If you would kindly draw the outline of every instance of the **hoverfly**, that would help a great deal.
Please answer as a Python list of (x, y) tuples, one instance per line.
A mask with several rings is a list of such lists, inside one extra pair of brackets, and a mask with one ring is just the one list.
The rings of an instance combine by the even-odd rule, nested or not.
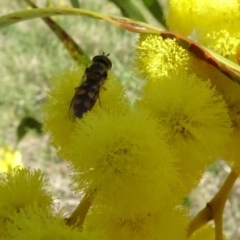
[(100, 90), (102, 89), (108, 75), (108, 71), (111, 69), (112, 65), (111, 60), (107, 57), (111, 54), (104, 55), (104, 53), (101, 55), (97, 55), (92, 58), (92, 64), (86, 69), (81, 82), (79, 86), (75, 88), (75, 93), (71, 101), (69, 109), (69, 117), (73, 122), (75, 119), (75, 117), (82, 118), (83, 114), (91, 110), (99, 97)]

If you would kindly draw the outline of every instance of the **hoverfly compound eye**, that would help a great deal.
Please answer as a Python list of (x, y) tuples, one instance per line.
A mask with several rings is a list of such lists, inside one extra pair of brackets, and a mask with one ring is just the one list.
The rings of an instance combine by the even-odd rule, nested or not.
[(110, 59), (107, 57), (111, 54), (110, 53), (106, 55), (105, 56), (104, 51), (102, 55), (98, 55), (93, 57), (92, 60), (93, 64), (94, 62), (98, 62), (104, 64), (108, 71), (109, 70), (112, 68), (112, 63)]

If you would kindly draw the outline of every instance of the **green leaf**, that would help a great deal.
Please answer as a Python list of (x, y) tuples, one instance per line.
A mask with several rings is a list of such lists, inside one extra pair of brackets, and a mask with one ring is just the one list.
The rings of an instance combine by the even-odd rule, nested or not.
[[(203, 47), (206, 51), (212, 55), (212, 57), (216, 59), (216, 61), (219, 65), (218, 67), (226, 71), (226, 73), (230, 75), (229, 78), (230, 78), (236, 82), (238, 82), (240, 85), (240, 81), (238, 77), (239, 76), (240, 66), (237, 64), (233, 62), (211, 50), (207, 48)], [(236, 74), (237, 76), (237, 77), (235, 76)]]
[(161, 29), (158, 28), (146, 23), (131, 19), (116, 16), (110, 16), (97, 13), (89, 10), (73, 8), (66, 8), (63, 7), (59, 8), (40, 8), (27, 10), (23, 10), (18, 12), (11, 13), (0, 17), (0, 28), (8, 26), (12, 24), (35, 18), (42, 17), (46, 17), (60, 15), (81, 16), (85, 16), (97, 19), (101, 19), (105, 20), (122, 28), (135, 32), (158, 33)]
[(70, 0), (70, 1), (72, 5), (72, 7), (76, 8), (80, 8), (80, 5), (78, 0)]
[(157, 0), (143, 0), (143, 2), (148, 9), (157, 20), (166, 28), (167, 28), (166, 22), (165, 19), (163, 10), (161, 6)]
[(109, 16), (101, 14), (91, 11), (82, 9), (70, 8), (43, 8), (39, 9), (34, 9), (21, 11), (10, 14), (0, 17), (0, 28), (2, 28), (18, 22), (39, 17), (45, 17), (57, 15), (71, 15), (78, 16), (83, 15), (94, 18), (98, 19), (102, 19), (107, 21), (121, 28), (125, 29), (129, 31), (140, 33), (148, 33), (157, 34), (165, 39), (167, 38), (174, 39), (185, 49), (195, 54), (195, 56), (213, 66), (225, 75), (230, 79), (240, 84), (240, 66), (222, 57), (218, 54), (207, 49), (203, 47), (199, 44), (188, 38), (178, 34), (172, 32), (168, 32), (150, 25), (146, 23), (141, 22), (131, 19), (114, 16)]
[(142, 2), (143, 1), (135, 0), (108, 0), (112, 2), (117, 6), (118, 6), (122, 13), (125, 17), (148, 23), (155, 24), (157, 23), (152, 15)]
[[(41, 18), (55, 34), (58, 38), (64, 45), (65, 47), (68, 51), (71, 56), (75, 61), (80, 62), (86, 64), (90, 62), (90, 59), (84, 51), (73, 39), (62, 27), (58, 25), (55, 21), (48, 17)], [(27, 4), (33, 8), (37, 9), (38, 7), (30, 0), (24, 0)]]
[(161, 31), (160, 36), (164, 39), (170, 38), (171, 39), (176, 39), (176, 41), (180, 46), (194, 54), (195, 56), (216, 68), (217, 69), (226, 76), (233, 81), (239, 84), (240, 86), (240, 66), (231, 61), (212, 51), (211, 50), (204, 47), (190, 39), (179, 34), (168, 32)]
[(23, 139), (23, 138), (27, 133), (30, 129), (35, 130), (36, 133), (38, 134), (42, 134), (42, 123), (41, 123), (37, 120), (35, 118), (29, 117), (24, 117), (19, 124), (17, 128), (17, 142), (18, 142)]

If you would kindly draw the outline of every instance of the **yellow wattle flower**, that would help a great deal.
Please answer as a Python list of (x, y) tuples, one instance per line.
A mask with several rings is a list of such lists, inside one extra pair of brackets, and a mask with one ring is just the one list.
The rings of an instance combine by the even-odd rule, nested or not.
[[(138, 101), (138, 106), (149, 109), (158, 120), (167, 132), (166, 137), (170, 146), (178, 152), (176, 157), (180, 159), (179, 166), (180, 170), (179, 173), (183, 178), (182, 185), (183, 190), (186, 183), (185, 194), (193, 187), (197, 184), (206, 166), (206, 165), (220, 157), (221, 148), (226, 144), (232, 130), (229, 116), (227, 106), (219, 93), (212, 87), (213, 83), (205, 79), (203, 80), (196, 76), (207, 77), (216, 77), (211, 75), (210, 71), (206, 71), (207, 75), (199, 72), (195, 76), (196, 64), (205, 67), (200, 61), (184, 52), (175, 42), (172, 42), (170, 47), (159, 37), (155, 35), (143, 35), (139, 43), (138, 54), (141, 60), (136, 60), (136, 67), (143, 73), (150, 76), (148, 81), (143, 89), (143, 96), (142, 100)], [(175, 60), (178, 52), (185, 54), (177, 64)], [(168, 61), (166, 62), (165, 58), (160, 56), (167, 56)], [(159, 51), (159, 45), (164, 46)], [(144, 56), (147, 56), (144, 61), (142, 60)], [(168, 74), (163, 74), (162, 70)]]
[(5, 236), (7, 233), (6, 229), (6, 225), (10, 221), (6, 221), (7, 218), (11, 221), (13, 215), (26, 208), (30, 206), (36, 205), (40, 208), (47, 210), (53, 208), (53, 199), (51, 194), (46, 190), (47, 180), (42, 174), (39, 170), (31, 171), (28, 169), (19, 169), (15, 168), (14, 170), (8, 173), (4, 173), (0, 174), (0, 226), (1, 236)]
[(182, 175), (182, 183), (185, 183), (187, 186), (186, 190), (188, 191), (197, 184), (206, 165), (220, 157), (221, 150), (228, 140), (232, 131), (230, 120), (227, 107), (221, 96), (212, 88), (209, 81), (203, 81), (193, 75), (180, 74), (176, 75), (171, 75), (171, 79), (165, 78), (158, 82), (148, 82), (143, 91), (144, 93), (143, 100), (138, 102), (138, 106), (149, 109), (158, 120), (161, 125), (165, 128), (169, 146), (177, 151), (177, 155), (180, 160), (179, 164), (180, 172)]
[[(74, 133), (75, 126), (77, 121), (83, 121), (76, 118), (76, 121), (72, 122), (70, 119), (69, 112), (71, 101), (75, 93), (75, 88), (81, 84), (86, 67), (81, 65), (79, 66), (75, 66), (73, 69), (67, 70), (57, 76), (50, 78), (51, 83), (50, 88), (48, 91), (48, 97), (45, 102), (42, 108), (43, 116), (43, 123), (44, 131), (50, 134), (50, 141), (53, 146), (58, 150), (59, 154), (63, 157), (67, 157), (67, 153), (69, 148), (69, 139), (71, 138), (71, 134)], [(109, 108), (109, 104), (113, 107), (117, 104), (121, 104), (126, 105), (128, 100), (124, 100), (124, 96), (123, 87), (114, 77), (110, 72), (103, 89), (100, 92), (99, 98), (92, 109), (91, 108), (91, 113), (95, 111), (96, 109), (106, 107), (104, 108)], [(86, 113), (83, 117), (87, 115), (90, 113)]]
[(137, 44), (136, 51), (137, 51), (134, 65), (136, 69), (136, 73), (147, 80), (158, 81), (161, 77), (165, 76), (169, 76), (172, 74), (179, 72), (179, 69), (187, 70), (189, 62), (190, 55), (188, 51), (177, 45), (176, 40), (169, 39), (163, 40), (159, 35), (149, 34), (141, 34)]
[(147, 110), (139, 110), (137, 111), (120, 107), (107, 110), (101, 109), (86, 116), (83, 121), (79, 121), (76, 126), (74, 135), (72, 135), (70, 148), (72, 152), (68, 159), (73, 165), (75, 172), (75, 181), (78, 185), (77, 191), (92, 192), (96, 192), (93, 204), (97, 206), (105, 206), (109, 208), (109, 214), (118, 216), (120, 215), (131, 216), (136, 213), (140, 213), (144, 214), (150, 211), (159, 210), (172, 195), (171, 186), (176, 185), (178, 181), (176, 177), (177, 173), (174, 164), (175, 160), (164, 139), (164, 130), (158, 123), (154, 117), (149, 114)]
[(180, 33), (186, 36), (190, 35), (195, 27), (196, 16), (198, 16), (198, 1), (196, 0), (190, 0), (186, 1), (182, 0), (169, 0), (168, 3), (168, 12), (166, 16), (166, 20), (167, 24), (171, 30), (171, 31)]
[(231, 58), (232, 61), (237, 62), (236, 55), (238, 48), (239, 50), (240, 44), (240, 31), (231, 31), (224, 29), (218, 31), (212, 30), (214, 31), (206, 33), (198, 36), (202, 44), (223, 56), (229, 58)]
[[(147, 56), (144, 61), (137, 60), (136, 65), (137, 69), (146, 75), (148, 74), (150, 79), (143, 88), (143, 98), (138, 103), (139, 108), (146, 108), (150, 110), (167, 132), (166, 137), (170, 146), (178, 152), (176, 156), (180, 159), (179, 166), (183, 181), (180, 183), (186, 184), (187, 188), (184, 191), (188, 191), (197, 184), (207, 164), (215, 160), (221, 156), (221, 149), (227, 142), (232, 131), (231, 124), (226, 103), (219, 93), (212, 86), (215, 82), (216, 73), (212, 74), (207, 67), (194, 57), (187, 53), (174, 42), (171, 43), (171, 47), (167, 44), (159, 37), (155, 35), (143, 35), (138, 47), (138, 57)], [(196, 72), (198, 65), (207, 69), (206, 73), (202, 74), (199, 70)], [(177, 63), (175, 61), (178, 52), (185, 55)], [(167, 74), (162, 74), (162, 70), (167, 72)], [(167, 56), (168, 62), (163, 56)], [(211, 78), (212, 82), (206, 80)], [(162, 49), (158, 49), (161, 44)], [(157, 65), (158, 67), (151, 67)]]
[(15, 167), (18, 167), (19, 169), (23, 168), (22, 157), (21, 153), (19, 151), (15, 150), (13, 150), (10, 146), (6, 146), (1, 148), (0, 149), (0, 172), (8, 172), (12, 171)]
[(178, 1), (174, 0), (169, 0), (169, 13), (167, 17), (167, 22), (173, 32), (174, 31), (179, 32), (184, 35), (188, 35), (193, 34), (196, 39), (206, 47), (210, 48), (223, 56), (230, 57), (236, 62), (235, 56), (240, 46), (240, 42), (239, 38), (240, 34), (240, 3), (236, 0), (194, 0), (186, 1), (182, 0)]
[(81, 83), (81, 79), (84, 73), (85, 69), (83, 66), (79, 66), (74, 68), (75, 69), (68, 70), (50, 79), (50, 88), (47, 92), (48, 96), (42, 108), (43, 120), (43, 127), (45, 132), (50, 133), (50, 142), (56, 149), (67, 148), (70, 136), (74, 129), (74, 123), (70, 121), (68, 113), (71, 101), (75, 92), (74, 89)]
[(225, 146), (223, 148), (221, 152), (222, 154), (222, 158), (227, 161), (230, 165), (234, 167), (234, 169), (238, 174), (240, 171), (240, 165), (239, 156), (240, 152), (239, 150), (240, 140), (239, 135), (240, 137), (240, 97), (239, 99), (240, 93), (240, 86), (236, 83), (232, 81), (221, 79), (219, 79), (218, 84), (218, 89), (221, 93), (227, 104), (228, 111), (230, 118), (233, 130), (233, 131)]
[[(110, 76), (103, 89), (100, 94), (101, 104), (96, 103), (92, 110), (84, 115), (82, 119), (71, 122), (68, 115), (69, 105), (74, 93), (74, 88), (78, 85), (85, 68), (81, 67), (72, 71), (67, 71), (59, 77), (53, 79), (53, 85), (49, 93), (49, 97), (44, 108), (44, 122), (45, 130), (51, 133), (51, 141), (63, 157), (72, 164), (77, 191), (86, 193), (93, 194), (93, 200), (91, 204), (92, 216), (96, 215), (105, 222), (109, 240), (114, 238), (115, 233), (121, 239), (147, 239), (160, 237), (156, 224), (161, 220), (167, 231), (161, 234), (164, 239), (185, 239), (186, 221), (181, 226), (181, 216), (174, 222), (179, 225), (179, 233), (169, 232), (168, 225), (165, 225), (162, 216), (164, 210), (168, 211), (181, 202), (182, 198), (196, 185), (207, 164), (218, 158), (222, 148), (227, 141), (232, 131), (231, 124), (226, 103), (207, 78), (203, 80), (194, 74), (193, 63), (195, 61), (187, 51), (178, 46), (174, 40), (164, 40), (156, 35), (146, 35), (142, 34), (138, 43), (135, 67), (139, 75), (149, 80), (143, 89), (143, 97), (133, 108), (126, 100), (122, 86)], [(91, 225), (89, 219), (89, 227), (94, 229), (98, 225)]]
[[(158, 239), (175, 240), (187, 240), (186, 234), (188, 221), (187, 211), (183, 209), (179, 208), (174, 210), (170, 208), (166, 207), (159, 212), (150, 212), (147, 214), (137, 214), (131, 217), (124, 217), (110, 216), (108, 208), (98, 208), (87, 217), (86, 222), (86, 228), (93, 229), (100, 229), (106, 236), (106, 240), (113, 240), (111, 239), (120, 240), (140, 240)], [(169, 230), (170, 228), (175, 230), (173, 231)]]
[[(46, 209), (52, 206), (53, 201), (52, 196), (46, 189), (48, 181), (45, 177), (40, 170), (36, 170), (32, 171), (29, 169), (15, 169), (9, 173), (2, 173), (0, 176), (0, 195), (2, 196), (0, 200), (0, 208), (5, 207), (12, 211), (17, 211), (21, 208), (31, 205), (35, 202), (41, 207)], [(25, 192), (24, 197), (21, 193)]]
[(67, 226), (63, 219), (63, 217), (59, 214), (44, 210), (40, 208), (35, 205), (27, 208), (23, 211), (21, 211), (13, 216), (12, 217), (12, 221), (8, 223), (7, 228), (9, 235), (7, 239), (12, 240), (27, 240), (25, 239), (34, 240), (50, 239), (53, 240), (69, 240), (67, 239), (76, 240), (91, 240), (104, 239), (103, 235), (98, 235), (94, 233), (91, 233)]
[(216, 74), (215, 80), (213, 77), (212, 81), (218, 92), (219, 92), (226, 103), (226, 106), (233, 130), (230, 135), (226, 142), (219, 153), (222, 159), (223, 159), (228, 162), (230, 166), (234, 166), (234, 168), (236, 172), (240, 172), (240, 165), (239, 156), (240, 152), (239, 150), (240, 140), (239, 135), (240, 137), (240, 97), (239, 99), (240, 93), (240, 87), (238, 83), (231, 81), (227, 78), (219, 75), (218, 77)]

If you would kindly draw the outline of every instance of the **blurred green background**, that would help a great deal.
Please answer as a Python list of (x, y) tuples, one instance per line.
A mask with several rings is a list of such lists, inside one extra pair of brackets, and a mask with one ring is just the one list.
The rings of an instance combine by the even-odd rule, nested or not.
[[(0, 130), (0, 148), (5, 145), (16, 146), (17, 137), (16, 130), (24, 117), (32, 117), (41, 123), (41, 105), (45, 99), (50, 77), (60, 73), (65, 69), (73, 66), (74, 62), (63, 45), (40, 18), (23, 22), (1, 29), (0, 36), (0, 84), (0, 107), (1, 111)], [(110, 53), (114, 73), (127, 88), (130, 97), (137, 95), (139, 86), (131, 70), (130, 66), (134, 58), (134, 45), (139, 35), (121, 29), (104, 21), (84, 17), (58, 16), (52, 18), (69, 33), (90, 57), (103, 52)], [(52, 189), (57, 196), (56, 201), (60, 206), (68, 204), (67, 211), (72, 210), (77, 203), (78, 196), (71, 192), (69, 186), (70, 182), (67, 164), (56, 155), (55, 150), (48, 144), (48, 135), (38, 134), (34, 131), (29, 131), (16, 147), (23, 155), (24, 165), (43, 170), (50, 179)], [(192, 216), (203, 207), (217, 191), (231, 169), (223, 161), (219, 161), (208, 167), (198, 188), (185, 200), (184, 204), (191, 208)], [(240, 182), (238, 181), (235, 185), (229, 198), (224, 215), (225, 223), (225, 232), (233, 239), (240, 239)], [(108, 15), (137, 14), (134, 12), (127, 12), (119, 8), (119, 1), (95, 0), (79, 0), (80, 7)], [(27, 5), (22, 0), (0, 1), (0, 14), (3, 15), (18, 10), (27, 9)], [(33, 2), (40, 7), (51, 6), (71, 6), (71, 0), (59, 0), (51, 1), (37, 0)], [(159, 23), (142, 4), (141, 11), (149, 23), (160, 27)], [(158, 1), (165, 9), (166, 2)], [(155, 0), (146, 1), (150, 4)]]

